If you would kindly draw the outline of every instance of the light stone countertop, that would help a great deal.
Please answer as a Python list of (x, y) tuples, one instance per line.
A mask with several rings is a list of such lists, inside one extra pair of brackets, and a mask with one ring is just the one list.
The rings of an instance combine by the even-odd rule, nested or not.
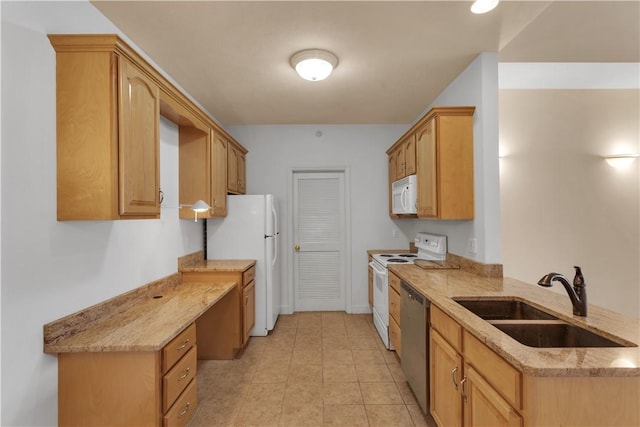
[(237, 272), (241, 272), (256, 264), (256, 260), (220, 259), (198, 259), (198, 260), (183, 264), (179, 267), (181, 272), (197, 272), (218, 271)]
[[(558, 293), (535, 285), (528, 284), (509, 278), (487, 278), (459, 270), (425, 270), (414, 265), (390, 265), (388, 269), (407, 282), (477, 338), (523, 373), (532, 376), (616, 376), (639, 377), (640, 371), (640, 320), (589, 304), (587, 317), (573, 316), (570, 299), (561, 284), (562, 292)], [(622, 340), (637, 346), (616, 348), (533, 348), (521, 344), (455, 302), (452, 297), (514, 297), (556, 315), (560, 319), (583, 327), (617, 341)]]
[(104, 313), (85, 328), (54, 342), (47, 342), (47, 325), (45, 325), (45, 353), (92, 352), (141, 351), (159, 351), (175, 337), (236, 286), (235, 282), (217, 283), (197, 282), (199, 283), (182, 283), (175, 286), (158, 287), (158, 292), (148, 294), (122, 310), (112, 314)]

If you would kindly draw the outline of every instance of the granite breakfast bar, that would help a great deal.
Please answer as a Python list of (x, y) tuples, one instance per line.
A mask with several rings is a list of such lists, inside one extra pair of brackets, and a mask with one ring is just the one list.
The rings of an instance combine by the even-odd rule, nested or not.
[[(440, 425), (457, 424), (446, 416), (459, 416), (450, 406), (459, 403), (461, 414), (463, 404), (465, 417), (485, 416), (490, 412), (504, 421), (504, 425), (537, 426), (562, 425), (592, 425), (623, 426), (640, 425), (640, 321), (590, 304), (588, 317), (573, 316), (570, 300), (564, 291), (559, 293), (512, 279), (483, 277), (461, 270), (425, 270), (414, 265), (391, 265), (389, 271), (418, 291), (431, 303), (431, 317), (428, 321), (431, 331), (431, 370), (442, 373), (440, 382), (431, 375), (431, 412)], [(622, 345), (621, 347), (535, 348), (521, 344), (452, 299), (513, 299), (523, 301), (554, 315), (563, 321), (602, 335)], [(462, 392), (453, 388), (451, 378), (464, 378)], [(452, 365), (439, 372), (443, 360), (451, 361)], [(438, 402), (444, 395), (447, 402), (441, 406)], [(443, 407), (447, 408), (448, 414), (437, 413)], [(456, 365), (456, 371), (449, 372)]]
[[(93, 426), (116, 425), (159, 426), (184, 426), (197, 408), (196, 383), (197, 359), (211, 358), (208, 354), (202, 354), (198, 347), (202, 343), (205, 348), (230, 346), (222, 351), (226, 354), (237, 354), (237, 345), (218, 338), (237, 328), (239, 319), (236, 297), (238, 283), (231, 281), (190, 281), (184, 279), (179, 272), (50, 323), (44, 326), (44, 352), (58, 355), (58, 422), (60, 426), (71, 425)], [(242, 263), (251, 264), (253, 259)]]

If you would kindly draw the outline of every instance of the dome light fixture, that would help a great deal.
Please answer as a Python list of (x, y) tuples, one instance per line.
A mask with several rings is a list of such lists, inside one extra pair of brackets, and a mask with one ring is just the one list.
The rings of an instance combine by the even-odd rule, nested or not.
[(471, 12), (475, 14), (481, 14), (486, 13), (494, 9), (498, 4), (500, 0), (475, 0), (471, 7)]
[(318, 81), (323, 80), (329, 76), (338, 63), (338, 59), (336, 55), (326, 50), (318, 49), (306, 49), (298, 52), (291, 56), (290, 60), (290, 64), (303, 79), (310, 81)]
[(615, 168), (623, 168), (627, 167), (632, 164), (634, 160), (640, 156), (637, 154), (617, 154), (615, 155), (610, 155), (605, 157), (606, 162), (611, 166)]

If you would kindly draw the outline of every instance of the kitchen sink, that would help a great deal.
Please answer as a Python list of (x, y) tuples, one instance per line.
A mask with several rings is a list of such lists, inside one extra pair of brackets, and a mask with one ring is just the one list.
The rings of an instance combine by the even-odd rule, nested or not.
[(524, 345), (531, 347), (545, 348), (588, 347), (619, 347), (634, 346), (619, 343), (580, 327), (561, 321), (530, 322), (516, 323), (512, 323), (497, 321), (495, 322), (490, 322), (492, 325)]
[(517, 300), (497, 299), (475, 299), (471, 300), (455, 299), (453, 300), (481, 318), (487, 320), (557, 320), (557, 317), (536, 308), (522, 301)]

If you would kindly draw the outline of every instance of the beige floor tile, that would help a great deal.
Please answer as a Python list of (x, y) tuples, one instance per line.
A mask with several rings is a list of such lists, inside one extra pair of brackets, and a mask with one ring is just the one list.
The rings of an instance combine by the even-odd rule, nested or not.
[(390, 373), (387, 365), (375, 364), (358, 364), (360, 365), (355, 365), (357, 374), (358, 381), (362, 383), (363, 382), (393, 382), (393, 378)]
[(252, 383), (248, 386), (243, 403), (248, 404), (259, 405), (263, 404), (270, 405), (281, 405), (284, 398), (286, 384), (283, 382), (281, 383)]
[(300, 335), (295, 338), (294, 348), (294, 352), (296, 350), (306, 350), (321, 351), (322, 347), (322, 338), (317, 335)]
[(352, 350), (353, 359), (356, 364), (385, 364), (385, 360), (379, 350), (375, 349), (376, 350)]
[(298, 325), (299, 318), (295, 314), (291, 315), (285, 315), (279, 314), (276, 324), (276, 329), (297, 329)]
[(344, 404), (363, 404), (362, 394), (358, 383), (352, 382), (354, 383), (325, 383), (322, 388), (323, 392), (323, 402), (325, 405)]
[(365, 404), (405, 404), (396, 386), (392, 381), (388, 383), (360, 383), (360, 389), (362, 394), (363, 400)]
[(424, 414), (421, 409), (418, 405), (407, 405), (407, 409), (413, 422), (415, 426), (424, 427), (437, 427), (437, 425), (431, 416)]
[(364, 405), (324, 405), (324, 426), (345, 427), (365, 427), (369, 425)]
[(386, 363), (389, 364), (399, 363), (399, 361), (397, 355), (395, 351), (388, 350), (383, 347), (380, 350)]
[(265, 349), (260, 358), (258, 367), (267, 363), (289, 363), (293, 352), (293, 348), (289, 349)]
[(302, 383), (290, 383), (286, 386), (283, 404), (293, 405), (309, 403), (323, 403), (323, 385), (319, 383), (312, 383), (308, 384)]
[(307, 403), (305, 404), (299, 404), (293, 405), (287, 404), (283, 405), (282, 412), (280, 419), (280, 426), (314, 426), (318, 427), (323, 425), (323, 407), (322, 403)]
[(337, 383), (352, 382), (354, 383), (358, 381), (356, 372), (355, 365), (351, 364), (323, 364), (323, 383)]
[(322, 359), (323, 365), (338, 364), (353, 364), (354, 362), (352, 351), (348, 349), (328, 349), (324, 348), (322, 354)]
[(293, 365), (301, 364), (314, 365), (322, 365), (322, 351), (314, 350), (299, 350), (294, 347), (294, 350), (292, 354), (291, 363)]
[(244, 403), (236, 416), (234, 424), (237, 426), (278, 426), (279, 424), (282, 408), (282, 404), (266, 404), (260, 405), (248, 404)]
[(289, 371), (289, 363), (281, 364), (273, 363), (259, 366), (252, 378), (252, 383), (282, 383), (286, 382), (288, 377)]
[(323, 349), (334, 350), (350, 350), (351, 348), (350, 342), (348, 337), (345, 332), (345, 335), (323, 335), (322, 340), (322, 345)]
[(389, 370), (395, 382), (406, 382), (407, 380), (400, 364), (388, 364), (387, 367)]
[(417, 402), (411, 389), (407, 382), (396, 382), (396, 386), (406, 405), (417, 405)]
[(224, 408), (220, 408), (210, 405), (199, 403), (198, 409), (188, 424), (189, 427), (229, 426), (236, 425), (235, 421), (238, 411), (237, 409)]
[(322, 365), (312, 365), (296, 364), (289, 367), (289, 372), (287, 380), (288, 383), (316, 383), (320, 384), (323, 382)]
[(347, 337), (347, 329), (343, 323), (323, 323), (322, 330), (321, 334), (323, 338), (327, 336), (340, 336)]
[(356, 350), (374, 350), (379, 349), (378, 344), (375, 337), (367, 336), (353, 336), (349, 338), (351, 349)]
[(405, 405), (365, 405), (365, 407), (370, 426), (374, 427), (405, 426), (413, 426), (413, 422)]

